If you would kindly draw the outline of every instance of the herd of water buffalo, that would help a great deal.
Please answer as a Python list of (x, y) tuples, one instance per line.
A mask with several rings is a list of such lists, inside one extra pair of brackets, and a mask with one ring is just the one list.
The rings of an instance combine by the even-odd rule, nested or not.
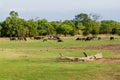
[[(76, 40), (81, 40), (88, 41), (92, 40), (96, 38), (96, 39), (101, 40), (102, 38), (101, 37), (89, 36), (87, 37), (83, 37), (79, 38), (81, 37), (76, 38)], [(113, 40), (116, 39), (112, 36), (108, 38), (111, 40)]]
[[(43, 40), (43, 42), (47, 41), (48, 40), (57, 40), (57, 42), (63, 42), (63, 41), (60, 37), (56, 36), (50, 36), (47, 38), (46, 38), (39, 36), (35, 36), (37, 37), (33, 37), (29, 39), (38, 40)], [(86, 37), (78, 37), (74, 40), (88, 41), (92, 40), (96, 38), (96, 39), (101, 40), (103, 38), (99, 37), (90, 36)], [(27, 41), (27, 38), (25, 37), (10, 37), (11, 42), (13, 40), (22, 40)], [(115, 39), (112, 35), (110, 38), (109, 36), (109, 40), (114, 40)]]
[[(43, 42), (47, 41), (48, 40), (57, 40), (57, 42), (63, 42), (63, 41), (60, 37), (56, 36), (49, 36), (48, 38), (40, 37), (42, 36), (38, 36), (34, 37), (30, 37), (30, 39), (35, 40), (43, 40)], [(10, 39), (11, 41), (16, 40), (22, 40), (27, 41), (27, 38), (25, 37), (10, 37)]]

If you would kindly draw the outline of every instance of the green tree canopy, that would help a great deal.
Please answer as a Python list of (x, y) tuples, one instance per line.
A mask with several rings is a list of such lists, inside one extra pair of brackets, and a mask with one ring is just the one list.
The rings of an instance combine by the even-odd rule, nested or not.
[(39, 34), (42, 35), (47, 35), (55, 33), (54, 32), (54, 26), (51, 25), (50, 22), (49, 22), (45, 19), (41, 19), (43, 20), (38, 20), (38, 26)]

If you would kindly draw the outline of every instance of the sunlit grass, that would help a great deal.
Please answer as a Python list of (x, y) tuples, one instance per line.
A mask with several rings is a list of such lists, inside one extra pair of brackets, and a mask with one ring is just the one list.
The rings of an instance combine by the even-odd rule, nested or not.
[(108, 50), (85, 50), (73, 49), (69, 49), (69, 47), (78, 47), (94, 45), (113, 44), (119, 44), (120, 42), (119, 38), (118, 40), (111, 41), (106, 39), (98, 41), (99, 40), (87, 41), (77, 41), (73, 38), (68, 38), (70, 39), (64, 38), (63, 37), (64, 42), (59, 43), (56, 41), (52, 41), (52, 40), (45, 42), (44, 42), (41, 40), (36, 41), (32, 40), (24, 41), (17, 41), (1, 40), (0, 45), (0, 80), (117, 80), (118, 76), (115, 75), (120, 75), (120, 68), (119, 64), (114, 64), (98, 63), (98, 61), (88, 62), (76, 62), (64, 61), (59, 59), (59, 53), (62, 53), (67, 56), (73, 56), (80, 57), (84, 56), (83, 53), (84, 52), (88, 53), (88, 55), (91, 55), (102, 52), (104, 56), (104, 58), (111, 58), (113, 57), (115, 53)]

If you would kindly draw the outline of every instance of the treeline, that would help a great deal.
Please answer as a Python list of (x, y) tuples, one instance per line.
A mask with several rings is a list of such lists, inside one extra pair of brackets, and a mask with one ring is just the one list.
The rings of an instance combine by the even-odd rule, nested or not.
[(100, 16), (94, 14), (90, 15), (83, 13), (76, 15), (74, 19), (73, 20), (57, 21), (52, 21), (50, 22), (45, 19), (35, 20), (36, 19), (27, 20), (19, 18), (19, 16), (17, 12), (13, 11), (11, 11), (5, 21), (1, 22), (0, 23), (0, 36), (3, 37), (31, 37), (36, 36), (53, 35), (72, 35), (70, 36), (79, 35), (83, 35), (85, 36), (90, 34), (94, 35), (103, 34), (116, 34), (120, 35), (120, 22), (115, 21), (111, 20), (104, 20), (100, 22), (96, 20), (98, 20)]

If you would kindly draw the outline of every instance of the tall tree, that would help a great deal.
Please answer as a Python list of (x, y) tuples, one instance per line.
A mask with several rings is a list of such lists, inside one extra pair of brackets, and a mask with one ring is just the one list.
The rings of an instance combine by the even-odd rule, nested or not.
[(5, 26), (7, 30), (7, 34), (9, 34), (9, 36), (17, 36), (17, 32), (16, 34), (17, 30), (16, 32), (17, 28), (17, 26), (18, 22), (17, 24), (18, 19), (15, 17), (7, 17), (5, 22)]
[[(120, 27), (120, 23), (116, 22), (118, 21), (108, 20), (103, 20), (102, 22), (101, 20), (101, 25), (100, 32), (104, 34), (115, 34), (119, 31)], [(118, 31), (117, 32), (117, 30), (118, 30)]]
[(7, 35), (12, 36), (18, 36), (18, 30), (19, 32), (18, 26), (19, 28), (19, 22), (18, 13), (14, 11), (11, 11), (9, 14), (10, 16), (6, 18), (5, 22), (5, 26), (7, 34)]
[(102, 18), (101, 17), (99, 14), (92, 13), (88, 15), (90, 16), (89, 17), (94, 21), (97, 21)]
[(66, 36), (68, 34), (73, 35), (74, 33), (73, 27), (70, 25), (64, 23), (60, 25), (57, 29), (57, 33), (60, 34), (64, 34)]
[(87, 23), (85, 27), (84, 35), (90, 34), (95, 35), (99, 34), (100, 26), (101, 26), (99, 22), (93, 21), (91, 21)]
[(25, 20), (20, 18), (19, 17), (17, 12), (13, 11), (12, 10), (9, 14), (11, 15), (5, 19), (7, 20), (4, 21), (4, 24), (2, 32), (3, 33), (7, 36), (13, 36), (17, 37), (26, 36), (25, 28), (26, 30), (25, 25)]
[(50, 22), (49, 22), (45, 19), (41, 19), (43, 20), (38, 20), (38, 26), (39, 34), (42, 35), (46, 35), (53, 34), (55, 30), (54, 31), (54, 26), (51, 25)]
[(18, 17), (18, 15), (19, 17), (18, 12), (12, 11), (8, 14), (12, 17)]
[(57, 28), (63, 23), (59, 21), (53, 21), (49, 23), (53, 26), (54, 31), (53, 29), (53, 34), (57, 35)]
[(26, 35), (32, 37), (38, 35), (38, 29), (37, 31), (38, 25), (37, 21), (35, 21), (32, 19), (30, 20), (29, 20), (25, 22), (26, 30), (25, 28), (26, 34)]
[(82, 22), (84, 26), (87, 25), (85, 24), (91, 20), (88, 15), (89, 14), (82, 13), (77, 15), (76, 15), (74, 20), (75, 20), (77, 23)]

